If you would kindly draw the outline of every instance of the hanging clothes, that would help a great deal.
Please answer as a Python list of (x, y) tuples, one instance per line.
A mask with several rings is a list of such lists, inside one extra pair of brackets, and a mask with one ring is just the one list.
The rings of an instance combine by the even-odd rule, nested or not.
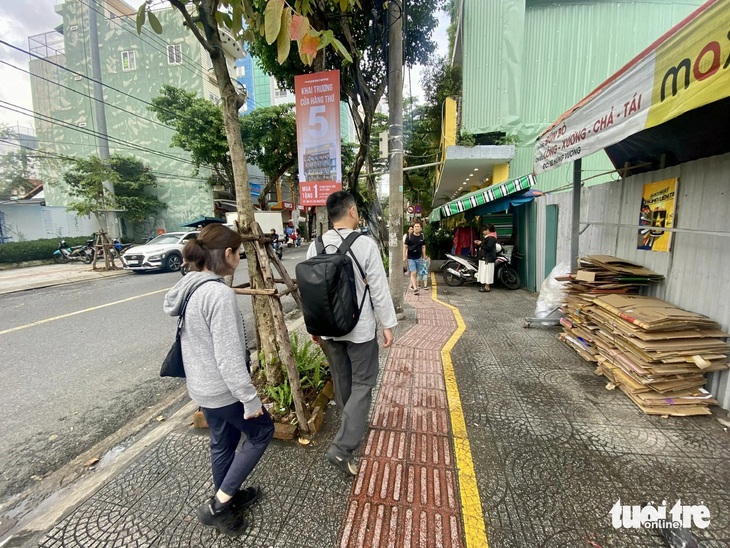
[(452, 251), (456, 254), (461, 255), (475, 255), (475, 246), (474, 242), (477, 238), (477, 230), (472, 227), (460, 227), (456, 229), (453, 241), (454, 246)]

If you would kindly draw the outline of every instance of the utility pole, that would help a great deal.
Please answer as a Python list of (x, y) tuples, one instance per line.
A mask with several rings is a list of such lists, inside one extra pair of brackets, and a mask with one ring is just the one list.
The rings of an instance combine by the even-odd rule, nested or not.
[[(97, 0), (89, 0), (89, 42), (91, 66), (93, 83), (94, 111), (95, 126), (98, 156), (101, 160), (108, 161), (110, 157), (103, 90), (99, 46), (97, 15)], [(120, 236), (118, 229), (116, 211), (105, 211), (106, 231), (112, 238)], [(107, 181), (103, 182), (105, 201), (113, 201), (114, 193), (114, 187), (112, 182)]]
[(389, 206), (389, 283), (392, 298), (397, 312), (403, 312), (403, 243), (402, 239), (403, 207), (403, 85), (403, 4), (406, 0), (389, 0), (388, 5), (389, 14), (388, 59), (389, 150), (389, 177), (390, 181)]

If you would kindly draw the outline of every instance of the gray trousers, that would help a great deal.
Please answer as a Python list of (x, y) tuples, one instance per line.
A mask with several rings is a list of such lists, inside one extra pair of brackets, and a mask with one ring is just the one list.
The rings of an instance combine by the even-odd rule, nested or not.
[(338, 455), (349, 458), (359, 446), (368, 426), (368, 415), (372, 399), (372, 391), (376, 384), (379, 368), (378, 354), (380, 349), (376, 338), (365, 343), (355, 343), (344, 341), (322, 340), (322, 346), (330, 365), (334, 385), (335, 399), (342, 413), (342, 422), (338, 432), (333, 441), (331, 451), (334, 449)]

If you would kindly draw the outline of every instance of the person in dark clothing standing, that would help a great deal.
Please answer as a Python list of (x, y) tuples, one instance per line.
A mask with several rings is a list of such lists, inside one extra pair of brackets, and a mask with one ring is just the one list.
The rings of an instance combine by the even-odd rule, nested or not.
[(408, 269), (410, 273), (410, 288), (417, 296), (419, 287), (417, 279), (418, 273), (421, 269), (423, 261), (426, 257), (425, 237), (421, 231), (423, 226), (417, 221), (413, 226), (413, 233), (408, 235), (405, 239), (404, 244), (404, 255), (403, 260), (408, 262)]
[(479, 246), (478, 251), (479, 265), (477, 275), (477, 281), (484, 286), (479, 289), (480, 292), (487, 292), (491, 291), (491, 286), (494, 282), (494, 277), (496, 257), (497, 236), (495, 227), (492, 223), (482, 229), (483, 240), (475, 240), (475, 244)]

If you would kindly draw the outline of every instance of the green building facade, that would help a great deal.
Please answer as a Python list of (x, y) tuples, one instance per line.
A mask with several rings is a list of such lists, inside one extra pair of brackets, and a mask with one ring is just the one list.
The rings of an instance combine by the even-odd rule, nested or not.
[[(571, 0), (559, 2), (552, 0), (462, 0), (457, 26), (457, 37), (453, 62), (462, 66), (463, 88), (461, 111), (461, 130), (477, 135), (505, 134), (516, 137), (518, 145), (510, 167), (511, 177), (533, 172), (534, 140), (557, 118), (701, 4), (700, 0), (665, 1), (643, 0)], [(570, 184), (572, 175), (569, 166), (539, 175), (537, 189), (554, 190)], [(614, 169), (605, 154), (599, 153), (583, 159), (584, 178)], [(590, 179), (587, 184), (604, 183), (611, 175)]]
[[(99, 46), (107, 128), (111, 154), (131, 155), (144, 162), (157, 178), (158, 186), (154, 191), (167, 206), (155, 219), (150, 219), (144, 226), (122, 227), (126, 236), (139, 238), (160, 229), (175, 230), (180, 224), (200, 215), (212, 215), (214, 210), (213, 197), (207, 179), (209, 172), (203, 168), (197, 176), (186, 151), (170, 146), (174, 130), (160, 123), (148, 107), (165, 83), (194, 92), (217, 102), (218, 91), (207, 54), (189, 31), (182, 25), (179, 15), (171, 9), (155, 11), (164, 29), (160, 36), (146, 28), (138, 37), (135, 26), (134, 10), (122, 2), (111, 0), (96, 3)], [(95, 117), (91, 75), (89, 8), (86, 1), (68, 0), (55, 8), (64, 22), (53, 32), (29, 38), (30, 50), (43, 58), (30, 61), (31, 83), (37, 135), (42, 149), (69, 157), (86, 157), (97, 153), (96, 138), (97, 123)], [(65, 206), (69, 201), (60, 171), (45, 174), (47, 204)]]

